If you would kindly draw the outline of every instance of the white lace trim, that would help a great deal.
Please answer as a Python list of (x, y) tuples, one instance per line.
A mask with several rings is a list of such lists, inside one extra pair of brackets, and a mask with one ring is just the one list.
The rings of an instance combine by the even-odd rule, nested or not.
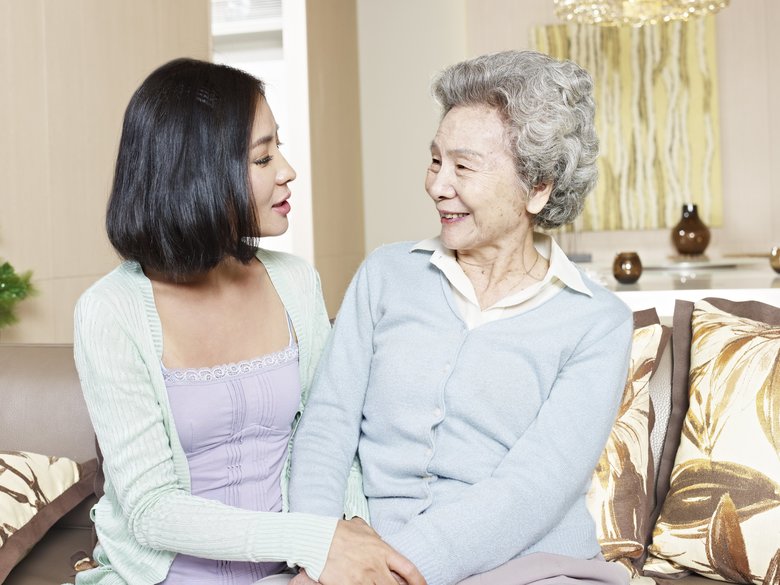
[(197, 368), (167, 369), (163, 367), (163, 376), (166, 383), (199, 382), (204, 382), (239, 376), (252, 372), (287, 363), (298, 358), (298, 345), (291, 345), (284, 350), (248, 360), (211, 367)]

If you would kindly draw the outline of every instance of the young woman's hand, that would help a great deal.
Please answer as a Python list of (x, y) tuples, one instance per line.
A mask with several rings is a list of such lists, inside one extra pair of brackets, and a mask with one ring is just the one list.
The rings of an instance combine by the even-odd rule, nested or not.
[[(416, 567), (411, 562), (388, 545), (359, 517), (351, 520), (340, 520), (332, 541), (325, 567), (320, 576), (320, 582), (324, 585), (397, 585), (404, 581), (409, 585), (426, 585), (425, 579)], [(298, 583), (293, 579), (293, 585), (304, 585), (308, 582)]]

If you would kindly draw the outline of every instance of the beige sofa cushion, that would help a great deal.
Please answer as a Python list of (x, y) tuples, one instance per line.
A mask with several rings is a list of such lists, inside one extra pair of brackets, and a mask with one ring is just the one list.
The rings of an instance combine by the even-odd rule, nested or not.
[(635, 576), (641, 568), (650, 530), (649, 517), (654, 499), (654, 476), (650, 437), (653, 424), (653, 414), (650, 396), (650, 382), (669, 335), (669, 329), (661, 326), (654, 309), (635, 313), (632, 349), (628, 374), (618, 415), (604, 451), (597, 465), (587, 497), (587, 505), (596, 522), (597, 534), (603, 555), (607, 560), (621, 563)]

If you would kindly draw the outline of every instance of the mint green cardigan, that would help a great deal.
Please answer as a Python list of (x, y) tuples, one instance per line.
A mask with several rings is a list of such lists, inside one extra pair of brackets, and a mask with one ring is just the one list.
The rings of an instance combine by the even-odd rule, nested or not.
[[(74, 343), (75, 359), (87, 407), (104, 457), (105, 494), (91, 511), (99, 542), (93, 554), (99, 567), (77, 574), (77, 585), (154, 584), (163, 581), (177, 552), (221, 560), (253, 561), (283, 561), (303, 567), (316, 580), (323, 569), (337, 520), (309, 514), (248, 511), (191, 495), (188, 464), (176, 431), (161, 370), (162, 332), (150, 282), (137, 262), (126, 261), (87, 290), (76, 305)], [(294, 431), (307, 398), (313, 374), (330, 329), (318, 275), (309, 264), (293, 255), (262, 250), (257, 251), (292, 321), (298, 341), (302, 395)], [(359, 469), (355, 466), (347, 493), (345, 515), (368, 517)], [(289, 454), (281, 479), (284, 512), (288, 510)]]

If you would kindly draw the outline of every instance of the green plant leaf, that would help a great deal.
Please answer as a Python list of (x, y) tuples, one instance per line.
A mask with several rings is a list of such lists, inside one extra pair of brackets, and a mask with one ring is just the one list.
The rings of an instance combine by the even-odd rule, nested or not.
[(36, 292), (35, 288), (30, 281), (32, 274), (30, 271), (18, 275), (12, 266), (9, 262), (5, 262), (0, 265), (0, 328), (10, 325), (16, 322), (17, 318), (14, 312), (15, 305)]

